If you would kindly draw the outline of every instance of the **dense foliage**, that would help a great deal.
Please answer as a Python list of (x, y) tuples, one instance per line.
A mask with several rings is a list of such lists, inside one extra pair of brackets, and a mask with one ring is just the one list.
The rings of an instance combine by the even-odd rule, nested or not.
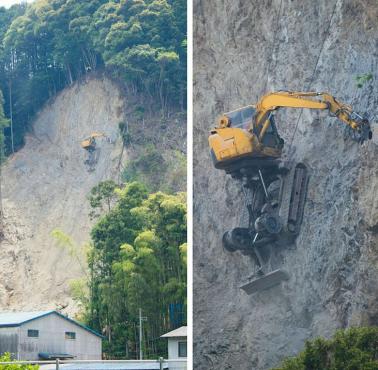
[[(14, 363), (16, 364), (0, 365), (0, 370), (38, 370), (40, 366), (36, 365), (24, 364), (18, 364)], [(5, 353), (1, 356), (0, 357), (0, 362), (11, 362), (12, 360), (10, 353)]]
[(170, 192), (174, 189), (180, 188), (180, 184), (186, 179), (186, 156), (177, 150), (173, 152), (167, 160), (162, 156), (161, 152), (151, 145), (146, 145), (142, 154), (138, 155), (134, 160), (130, 158), (127, 163), (122, 173), (122, 180), (127, 182), (136, 181), (141, 182), (147, 185), (149, 189), (156, 190), (158, 189)]
[(185, 323), (186, 288), (186, 216), (185, 193), (170, 195), (161, 192), (149, 194), (144, 186), (139, 183), (133, 182), (121, 189), (115, 187), (117, 198), (115, 203), (110, 189), (114, 188), (112, 182), (107, 181), (94, 188), (89, 197), (96, 214), (102, 214), (93, 228), (91, 234), (93, 245), (89, 253), (88, 262), (89, 270), (88, 293), (83, 295), (81, 282), (74, 283), (74, 295), (80, 299), (85, 311), (84, 316), (86, 323), (106, 336), (107, 340), (104, 347), (105, 352), (109, 357), (135, 358), (138, 351), (138, 317), (140, 307), (147, 320), (144, 324), (143, 337), (143, 350), (146, 357), (154, 358), (158, 355), (166, 355), (166, 343), (159, 339), (160, 335)]
[(332, 339), (328, 340), (319, 338), (306, 343), (304, 351), (294, 358), (290, 358), (284, 361), (283, 365), (275, 370), (313, 370), (317, 369), (328, 370), (378, 370), (378, 327), (370, 327), (368, 328), (354, 328), (338, 331)]
[[(31, 119), (47, 99), (53, 96), (60, 90), (89, 72), (101, 69), (116, 78), (133, 91), (141, 91), (153, 101), (158, 101), (163, 113), (169, 104), (184, 105), (186, 89), (186, 0), (181, 0), (37, 0), (30, 4), (13, 5), (10, 9), (0, 8), (0, 87), (6, 98), (5, 109), (8, 117), (12, 116), (14, 133), (14, 148), (22, 146), (23, 135)], [(10, 131), (6, 130), (6, 136), (10, 138)], [(8, 148), (12, 147), (8, 141)]]

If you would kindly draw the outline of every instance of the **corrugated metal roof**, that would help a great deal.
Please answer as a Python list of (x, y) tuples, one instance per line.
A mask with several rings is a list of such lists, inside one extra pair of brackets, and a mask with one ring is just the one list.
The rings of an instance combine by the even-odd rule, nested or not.
[(0, 327), (9, 326), (18, 326), (21, 324), (26, 322), (49, 314), (56, 311), (51, 310), (50, 311), (46, 311), (24, 312), (0, 312)]
[(165, 338), (174, 337), (187, 337), (187, 326), (183, 326), (179, 328), (178, 328), (163, 335), (161, 337)]
[(104, 338), (103, 336), (90, 328), (54, 310), (47, 311), (23, 312), (0, 312), (0, 327), (12, 327), (19, 326), (30, 321), (52, 314), (55, 314), (70, 322), (79, 326), (97, 336)]

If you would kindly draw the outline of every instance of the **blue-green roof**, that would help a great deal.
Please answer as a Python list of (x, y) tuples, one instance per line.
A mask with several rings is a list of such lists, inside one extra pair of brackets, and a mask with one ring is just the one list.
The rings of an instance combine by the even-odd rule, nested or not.
[(84, 325), (54, 310), (47, 311), (23, 312), (0, 312), (0, 327), (16, 327), (31, 321), (51, 314), (55, 314), (72, 323), (86, 330), (99, 337), (104, 338), (103, 336), (95, 331)]

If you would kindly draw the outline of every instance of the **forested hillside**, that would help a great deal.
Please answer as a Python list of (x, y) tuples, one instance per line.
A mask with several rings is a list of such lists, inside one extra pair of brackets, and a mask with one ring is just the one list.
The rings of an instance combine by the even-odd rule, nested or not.
[(123, 86), (134, 92), (143, 92), (147, 98), (151, 98), (149, 104), (158, 104), (163, 113), (169, 105), (175, 104), (184, 109), (186, 97), (186, 0), (121, 0), (117, 1), (101, 0), (86, 1), (72, 0), (37, 0), (31, 4), (14, 5), (10, 9), (0, 8), (0, 86), (5, 98), (5, 113), (11, 120), (11, 126), (6, 132), (8, 153), (22, 146), (25, 132), (36, 113), (48, 99), (54, 96), (57, 92), (89, 72), (101, 70), (121, 82)]
[[(104, 346), (105, 356), (113, 358), (136, 358), (139, 352), (138, 321), (139, 308), (147, 318), (143, 332), (143, 352), (150, 358), (166, 354), (166, 343), (159, 338), (162, 334), (186, 323), (186, 209), (185, 194), (186, 78), (186, 0), (92, 0), (37, 0), (29, 4), (15, 5), (8, 9), (0, 8), (0, 156), (0, 160), (7, 159), (0, 169), (3, 193), (0, 202), (4, 207), (0, 228), (5, 232), (1, 242), (0, 275), (0, 310), (38, 310), (55, 308), (78, 318), (105, 336)], [(87, 153), (79, 143), (92, 132), (104, 133), (95, 146), (98, 156), (92, 169), (86, 168)]]

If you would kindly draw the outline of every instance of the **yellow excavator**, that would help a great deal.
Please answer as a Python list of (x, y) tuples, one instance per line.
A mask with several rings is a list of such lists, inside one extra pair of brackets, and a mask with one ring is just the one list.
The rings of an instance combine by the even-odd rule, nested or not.
[(107, 136), (103, 133), (97, 132), (93, 132), (90, 136), (83, 140), (81, 143), (82, 148), (87, 150), (90, 151), (94, 151), (96, 148), (96, 138), (101, 137), (105, 137)]
[(211, 156), (215, 167), (224, 170), (234, 178), (241, 181), (248, 215), (248, 226), (235, 228), (223, 234), (223, 244), (226, 250), (232, 252), (239, 250), (255, 259), (257, 270), (241, 287), (248, 295), (269, 288), (289, 278), (287, 272), (272, 267), (280, 264), (279, 258), (272, 256), (270, 250), (279, 248), (293, 242), (299, 232), (302, 221), (309, 177), (309, 168), (303, 163), (294, 163), (280, 161), (285, 142), (278, 133), (273, 112), (283, 107), (328, 110), (330, 114), (346, 124), (354, 140), (360, 143), (372, 138), (370, 124), (367, 118), (353, 111), (351, 107), (339, 101), (328, 93), (279, 91), (264, 95), (256, 105), (250, 105), (224, 114), (219, 118), (218, 126), (210, 132), (209, 143)]
[(85, 161), (84, 163), (88, 166), (88, 171), (94, 171), (96, 163), (97, 163), (98, 159), (98, 155), (99, 155), (97, 146), (96, 145), (96, 138), (102, 137), (107, 138), (107, 137), (104, 133), (98, 132), (92, 132), (89, 137), (85, 138), (81, 143), (81, 147), (87, 151), (88, 153), (88, 157)]

